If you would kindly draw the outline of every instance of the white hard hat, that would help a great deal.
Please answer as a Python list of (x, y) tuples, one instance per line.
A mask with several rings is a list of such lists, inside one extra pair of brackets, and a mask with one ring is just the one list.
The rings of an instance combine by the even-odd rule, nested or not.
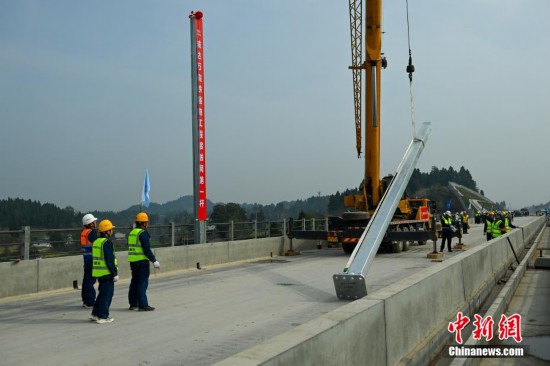
[(451, 212), (450, 211), (446, 211), (445, 214), (447, 215), (451, 215)]
[(87, 214), (83, 216), (82, 221), (83, 226), (85, 226), (91, 224), (93, 222), (99, 220), (96, 218), (91, 214)]

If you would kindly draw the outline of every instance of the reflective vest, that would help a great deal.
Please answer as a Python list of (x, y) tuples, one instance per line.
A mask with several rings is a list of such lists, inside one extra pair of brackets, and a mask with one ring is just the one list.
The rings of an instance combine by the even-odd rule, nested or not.
[(462, 220), (463, 223), (468, 223), (468, 221), (469, 215), (467, 214), (465, 215), (463, 215)]
[(493, 222), (489, 220), (487, 220), (486, 223), (487, 226), (486, 231), (487, 234), (491, 234), (492, 236), (492, 228)]
[(496, 220), (492, 225), (492, 237), (495, 238), (501, 236), (500, 222), (501, 224), (502, 222), (502, 220)]
[[(100, 277), (111, 274), (106, 264), (104, 253), (104, 243), (108, 238), (98, 238), (93, 242), (92, 251), (93, 262), (92, 277)], [(115, 257), (115, 267), (119, 263)]]
[(92, 260), (92, 247), (93, 243), (89, 241), (88, 235), (93, 230), (89, 228), (82, 230), (80, 239), (81, 245), (81, 251), (83, 255), (83, 257), (85, 261), (90, 260)]
[(510, 232), (509, 219), (507, 218), (505, 218), (505, 223), (506, 231), (509, 232)]
[(150, 260), (144, 254), (143, 249), (139, 240), (139, 235), (144, 231), (143, 229), (135, 228), (130, 233), (128, 237), (128, 262), (135, 262), (143, 260)]
[(447, 226), (448, 224), (448, 227), (444, 226), (442, 227), (442, 231), (449, 231), (451, 230), (450, 226), (452, 226), (452, 219), (451, 217), (447, 218), (444, 216), (442, 216), (442, 219)]

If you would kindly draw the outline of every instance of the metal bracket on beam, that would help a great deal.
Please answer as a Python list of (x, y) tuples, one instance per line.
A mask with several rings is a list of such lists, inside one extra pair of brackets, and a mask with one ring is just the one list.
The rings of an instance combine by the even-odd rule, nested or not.
[(355, 300), (363, 297), (367, 295), (365, 280), (365, 276), (360, 275), (334, 274), (333, 277), (334, 284), (337, 289), (337, 295), (339, 299), (344, 300)]

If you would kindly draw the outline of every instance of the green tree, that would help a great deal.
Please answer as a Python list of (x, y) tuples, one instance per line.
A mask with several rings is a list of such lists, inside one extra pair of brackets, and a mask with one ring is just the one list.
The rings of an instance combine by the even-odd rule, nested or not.
[(246, 213), (244, 209), (240, 205), (236, 203), (228, 203), (226, 204), (216, 204), (210, 217), (210, 221), (217, 223), (225, 223), (230, 221), (239, 222), (246, 222)]

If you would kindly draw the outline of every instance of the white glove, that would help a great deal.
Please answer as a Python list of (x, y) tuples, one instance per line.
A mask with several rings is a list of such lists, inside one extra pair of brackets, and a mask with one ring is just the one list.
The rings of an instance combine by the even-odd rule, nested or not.
[(119, 276), (118, 275), (113, 277), (113, 281), (116, 282), (119, 280)]
[(157, 261), (156, 261), (153, 263), (154, 267), (155, 268), (160, 269), (160, 263)]

